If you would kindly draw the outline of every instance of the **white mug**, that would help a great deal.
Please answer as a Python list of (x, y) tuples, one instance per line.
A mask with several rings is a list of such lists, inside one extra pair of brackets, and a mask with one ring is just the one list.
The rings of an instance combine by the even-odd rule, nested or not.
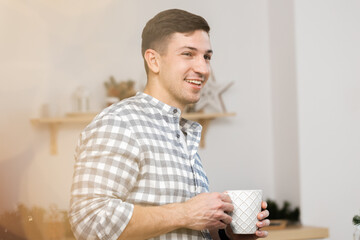
[(257, 216), (261, 211), (262, 194), (262, 190), (228, 190), (227, 193), (230, 197), (233, 203), (234, 207), (234, 211), (230, 215), (232, 218), (232, 222), (230, 223), (233, 233), (238, 234), (254, 234), (257, 229), (256, 223), (258, 222)]

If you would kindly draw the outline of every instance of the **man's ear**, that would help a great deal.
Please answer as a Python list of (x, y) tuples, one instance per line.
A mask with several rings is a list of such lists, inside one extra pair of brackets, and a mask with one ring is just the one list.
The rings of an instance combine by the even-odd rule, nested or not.
[(158, 73), (160, 69), (160, 61), (159, 57), (160, 57), (159, 53), (152, 49), (147, 49), (144, 54), (144, 58), (147, 63), (149, 70), (150, 70), (155, 73)]

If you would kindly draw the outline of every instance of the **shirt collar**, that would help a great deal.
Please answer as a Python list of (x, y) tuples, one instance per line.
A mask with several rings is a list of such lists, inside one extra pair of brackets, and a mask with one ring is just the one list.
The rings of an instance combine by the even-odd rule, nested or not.
[(160, 111), (164, 115), (164, 119), (170, 123), (179, 125), (182, 132), (186, 135), (187, 146), (192, 160), (197, 151), (201, 137), (202, 126), (198, 123), (193, 121), (182, 118), (180, 109), (177, 108), (164, 103), (157, 99), (145, 93), (141, 92), (137, 92), (136, 97), (138, 97), (146, 104), (150, 104), (154, 108)]
[(136, 96), (142, 98), (143, 101), (151, 105), (155, 108), (161, 111), (162, 113), (180, 118), (181, 112), (181, 110), (175, 107), (169, 105), (143, 92), (137, 92)]
[(187, 132), (190, 128), (194, 132), (202, 133), (201, 132), (202, 128), (200, 124), (196, 122), (182, 118), (181, 117), (181, 110), (178, 108), (169, 105), (143, 92), (138, 92), (137, 91), (136, 96), (142, 98), (142, 102), (143, 101), (149, 104), (160, 111), (164, 114), (174, 117), (178, 119), (177, 122), (182, 126), (182, 130)]

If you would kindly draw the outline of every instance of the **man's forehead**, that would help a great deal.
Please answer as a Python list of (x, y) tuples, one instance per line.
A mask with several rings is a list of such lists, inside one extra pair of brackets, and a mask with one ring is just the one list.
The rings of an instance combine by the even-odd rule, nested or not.
[(177, 49), (186, 48), (194, 50), (200, 50), (208, 52), (212, 52), (211, 48), (210, 39), (208, 33), (202, 30), (197, 30), (192, 32), (182, 33), (177, 32), (172, 34), (168, 40), (168, 44), (173, 46)]

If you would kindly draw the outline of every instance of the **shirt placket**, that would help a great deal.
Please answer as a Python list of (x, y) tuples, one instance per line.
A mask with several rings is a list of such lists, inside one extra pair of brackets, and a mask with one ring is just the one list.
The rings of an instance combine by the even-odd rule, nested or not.
[(188, 148), (187, 140), (185, 136), (185, 134), (181, 129), (181, 127), (179, 123), (180, 115), (177, 109), (173, 109), (174, 117), (174, 121), (176, 132), (176, 137), (181, 145), (182, 147), (182, 151), (185, 156), (186, 162), (186, 164), (190, 167), (192, 176), (191, 177), (192, 181), (193, 179), (193, 184), (190, 190), (192, 196), (195, 196), (199, 193), (197, 192), (198, 186), (197, 180), (194, 163), (195, 164), (194, 158), (193, 160), (190, 153), (190, 152)]
[[(198, 189), (198, 179), (196, 174), (195, 163), (195, 155), (191, 154), (187, 146), (188, 146), (187, 142), (184, 135), (186, 134), (179, 134), (183, 136), (180, 137), (181, 141), (181, 143), (186, 154), (188, 160), (189, 160), (191, 171), (192, 169), (193, 183), (193, 189), (192, 188), (194, 196), (197, 196), (195, 195), (199, 194)], [(210, 235), (208, 230), (200, 230), (201, 234), (204, 239), (210, 239), (209, 237)], [(182, 131), (181, 133), (183, 133)]]
[(189, 137), (187, 140), (186, 138), (187, 145), (185, 146), (190, 146), (193, 148), (187, 148), (188, 154), (188, 156), (187, 154), (190, 163), (193, 175), (194, 184), (195, 188), (195, 195), (199, 194), (200, 193), (199, 188), (200, 190), (200, 182), (199, 184), (200, 179), (198, 177), (197, 173), (198, 169), (196, 163), (196, 155), (197, 151), (198, 150), (194, 149), (195, 142), (191, 141)]

